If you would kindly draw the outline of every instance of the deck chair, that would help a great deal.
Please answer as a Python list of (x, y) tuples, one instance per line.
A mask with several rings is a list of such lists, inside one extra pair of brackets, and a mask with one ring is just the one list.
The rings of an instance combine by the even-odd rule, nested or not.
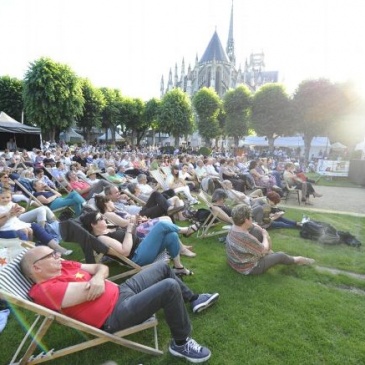
[[(28, 293), (33, 283), (22, 274), (19, 263), (25, 251), (11, 263), (6, 266), (0, 273), (0, 298), (6, 300), (14, 308), (19, 307), (28, 311), (35, 313), (36, 317), (32, 325), (27, 325), (28, 330), (19, 345), (9, 363), (10, 365), (21, 364), (38, 364), (58, 358), (109, 342), (114, 343), (135, 350), (154, 355), (159, 355), (163, 353), (158, 349), (157, 328), (158, 322), (156, 318), (152, 317), (147, 321), (140, 324), (112, 334), (106, 332), (102, 330), (86, 324), (34, 303), (29, 297)], [(66, 327), (66, 329), (72, 328), (85, 334), (95, 337), (91, 339), (84, 335), (84, 342), (76, 344), (60, 349), (50, 349), (43, 351), (37, 355), (34, 354), (39, 344), (44, 344), (46, 340), (53, 338), (47, 333), (55, 322)], [(154, 347), (147, 346), (137, 342), (126, 339), (125, 336), (142, 331), (150, 328), (154, 329)], [(28, 344), (27, 350), (24, 348)], [(11, 346), (10, 342), (7, 346)]]
[(96, 263), (101, 261), (102, 257), (106, 256), (110, 258), (114, 258), (128, 270), (109, 278), (109, 279), (113, 281), (133, 275), (141, 270), (143, 268), (126, 257), (116, 252), (111, 248), (101, 242), (94, 236), (85, 229), (77, 219), (70, 219), (60, 223), (60, 233), (64, 241), (69, 242), (77, 242), (82, 248), (85, 258), (85, 263)]
[[(27, 188), (25, 184), (29, 179), (17, 179), (19, 180), (14, 180), (14, 182), (23, 192), (28, 198), (29, 196), (29, 201), (26, 208), (27, 211), (31, 203), (31, 201), (34, 201), (38, 207), (43, 206), (45, 205), (41, 203), (37, 197), (35, 197), (32, 191), (29, 186)], [(51, 210), (54, 212), (59, 212), (64, 210), (67, 209), (74, 213), (74, 212), (71, 207), (62, 207), (62, 208)], [(27, 185), (32, 183), (28, 182)]]
[(287, 202), (291, 195), (296, 195), (297, 201), (298, 199), (298, 203), (300, 206), (301, 199), (300, 197), (301, 189), (299, 189), (295, 187), (291, 187), (288, 183), (289, 182), (285, 181), (285, 192), (284, 201)]
[(169, 189), (169, 186), (167, 185), (165, 176), (158, 170), (151, 170), (150, 172), (151, 176), (155, 179), (161, 190), (164, 191)]
[(49, 168), (43, 167), (43, 169), (49, 178), (54, 182), (57, 187), (58, 185), (58, 189), (62, 189), (63, 191), (68, 193), (73, 190), (73, 189), (69, 183), (66, 179), (64, 179), (61, 181), (57, 180), (54, 175), (53, 172), (54, 169), (57, 169), (55, 168)]
[[(220, 207), (212, 205), (210, 198), (202, 190), (198, 195), (199, 200), (200, 200), (209, 208), (210, 214), (200, 226), (197, 233), (197, 237), (200, 238), (212, 237), (213, 236), (227, 234), (230, 228), (231, 222), (227, 220), (222, 220), (221, 216), (226, 216), (226, 214)], [(226, 224), (220, 229), (213, 229), (217, 224), (217, 222)]]
[(160, 166), (160, 169), (166, 177), (170, 175), (171, 175), (171, 167), (169, 166)]

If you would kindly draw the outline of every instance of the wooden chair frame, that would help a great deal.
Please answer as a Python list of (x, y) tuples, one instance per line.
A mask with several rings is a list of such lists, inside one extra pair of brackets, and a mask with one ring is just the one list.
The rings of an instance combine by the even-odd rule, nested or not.
[[(22, 275), (19, 265), (22, 253), (14, 262), (6, 266), (0, 273), (0, 298), (5, 300), (13, 306), (22, 308), (35, 313), (36, 317), (18, 346), (9, 364), (38, 364), (81, 351), (107, 342), (111, 342), (128, 348), (149, 354), (156, 355), (161, 355), (163, 352), (158, 349), (157, 327), (158, 323), (157, 319), (153, 317), (147, 321), (115, 333), (111, 334), (99, 329), (76, 320), (32, 302), (28, 296), (28, 292), (32, 283)], [(54, 323), (58, 323), (68, 328), (72, 328), (94, 337), (93, 339), (87, 339), (83, 342), (78, 344), (65, 347), (57, 350), (53, 349), (34, 355), (38, 345), (46, 339), (49, 330)], [(154, 333), (154, 347), (147, 346), (140, 343), (126, 339), (127, 336), (150, 328), (152, 328)], [(24, 348), (28, 342), (28, 347), (24, 352)]]
[(211, 228), (216, 226), (216, 220), (218, 220), (222, 223), (229, 224), (231, 223), (224, 221), (219, 218), (220, 214), (224, 213), (220, 207), (215, 206), (211, 203), (206, 195), (202, 190), (198, 196), (201, 201), (207, 206), (210, 211), (210, 215), (206, 219), (201, 225), (197, 233), (197, 238), (205, 238), (219, 235), (228, 234), (227, 229), (212, 230)]
[(301, 189), (300, 189), (293, 187), (290, 186), (287, 181), (285, 181), (286, 191), (284, 200), (285, 200), (286, 203), (292, 194), (296, 194), (296, 195), (298, 202), (299, 206), (301, 203)]

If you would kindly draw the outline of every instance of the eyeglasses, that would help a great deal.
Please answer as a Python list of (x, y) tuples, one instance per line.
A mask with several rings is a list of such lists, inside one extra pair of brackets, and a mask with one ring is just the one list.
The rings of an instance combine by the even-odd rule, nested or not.
[(52, 252), (38, 259), (33, 262), (33, 265), (42, 260), (43, 260), (53, 257), (55, 259), (57, 259), (61, 257), (61, 254), (59, 252), (53, 251)]

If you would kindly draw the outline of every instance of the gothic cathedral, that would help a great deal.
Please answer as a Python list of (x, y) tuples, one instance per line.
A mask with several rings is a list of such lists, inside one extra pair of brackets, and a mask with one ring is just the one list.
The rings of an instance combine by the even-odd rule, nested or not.
[(227, 45), (225, 51), (216, 30), (214, 33), (203, 55), (199, 61), (196, 55), (194, 69), (189, 65), (186, 74), (184, 58), (182, 62), (180, 78), (178, 75), (177, 63), (175, 67), (174, 79), (170, 68), (169, 76), (166, 88), (165, 87), (163, 75), (161, 79), (160, 92), (161, 98), (169, 91), (175, 88), (180, 88), (191, 97), (200, 89), (204, 87), (213, 87), (221, 99), (228, 89), (235, 88), (241, 84), (245, 84), (253, 91), (266, 83), (278, 82), (278, 71), (265, 71), (264, 53), (252, 53), (247, 61), (246, 58), (244, 69), (236, 68), (236, 63), (233, 33), (233, 0), (232, 2), (230, 24)]

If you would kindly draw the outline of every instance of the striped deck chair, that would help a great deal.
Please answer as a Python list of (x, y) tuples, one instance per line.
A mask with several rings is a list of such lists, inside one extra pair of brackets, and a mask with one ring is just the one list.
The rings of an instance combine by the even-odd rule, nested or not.
[[(157, 332), (158, 321), (155, 317), (151, 317), (148, 321), (121, 331), (111, 334), (102, 330), (86, 324), (44, 307), (35, 303), (29, 298), (28, 293), (33, 283), (22, 274), (19, 263), (24, 253), (23, 251), (15, 260), (0, 271), (0, 298), (6, 300), (15, 311), (19, 308), (35, 313), (36, 317), (32, 325), (26, 324), (27, 331), (24, 337), (15, 351), (12, 359), (3, 359), (2, 362), (12, 365), (19, 364), (36, 364), (41, 363), (65, 356), (109, 342), (142, 352), (154, 355), (159, 355), (163, 353), (158, 349)], [(66, 327), (67, 329), (72, 328), (78, 331), (95, 337), (89, 340), (89, 336), (83, 336), (84, 342), (79, 343), (59, 349), (55, 349), (47, 346), (46, 343), (51, 342), (53, 337), (47, 333), (55, 322)], [(150, 328), (152, 328), (154, 333), (154, 347), (147, 346), (137, 342), (126, 339), (127, 336)], [(43, 351), (38, 354), (34, 355), (38, 348), (39, 344), (42, 344)], [(13, 342), (9, 341), (6, 346), (12, 346)], [(76, 338), (81, 338), (78, 334)], [(71, 359), (69, 363), (73, 363)]]
[[(210, 214), (200, 226), (196, 236), (199, 238), (205, 238), (214, 236), (227, 234), (230, 228), (231, 224), (231, 218), (227, 216), (227, 214), (219, 207), (212, 204), (208, 195), (202, 191), (198, 195), (199, 200), (203, 202), (206, 205), (210, 212)], [(226, 224), (220, 228), (216, 228), (217, 222)]]

